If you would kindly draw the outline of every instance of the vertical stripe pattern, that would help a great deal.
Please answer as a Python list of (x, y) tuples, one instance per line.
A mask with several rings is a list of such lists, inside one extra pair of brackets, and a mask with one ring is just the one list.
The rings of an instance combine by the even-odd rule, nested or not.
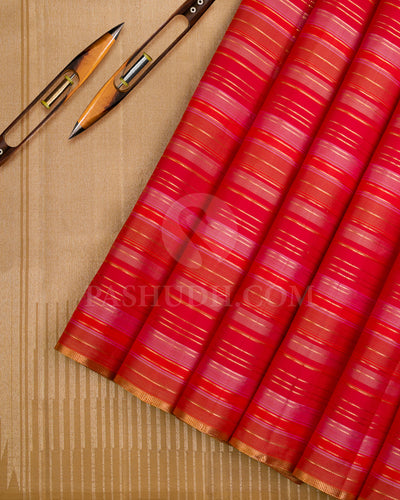
[[(42, 303), (32, 305), (27, 326), (29, 335), (25, 335), (21, 371), (22, 386), (20, 415), (22, 422), (18, 422), (16, 407), (14, 422), (8, 419), (5, 410), (13, 406), (12, 397), (2, 396), (2, 412), (5, 418), (0, 420), (0, 498), (6, 500), (29, 498), (44, 500), (54, 498), (87, 500), (92, 498), (124, 500), (128, 498), (173, 500), (195, 498), (199, 500), (247, 500), (250, 493), (252, 500), (328, 500), (328, 497), (305, 485), (301, 487), (265, 468), (223, 443), (217, 443), (157, 409), (144, 404), (117, 386), (63, 357), (53, 354), (52, 347), (57, 334), (71, 313), (67, 304)], [(16, 371), (2, 375), (2, 382), (13, 384)], [(12, 447), (13, 427), (17, 428), (17, 442)], [(10, 356), (14, 350), (7, 347), (6, 355)]]

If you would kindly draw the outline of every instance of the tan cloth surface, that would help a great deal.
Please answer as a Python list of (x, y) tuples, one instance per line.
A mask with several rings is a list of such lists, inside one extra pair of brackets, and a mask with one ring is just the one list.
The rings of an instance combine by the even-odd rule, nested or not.
[(124, 103), (89, 131), (72, 141), (67, 138), (75, 122), (93, 95), (112, 73), (180, 4), (180, 0), (19, 0), (0, 0), (1, 75), (0, 80), (0, 130), (4, 128), (53, 77), (81, 50), (106, 31), (122, 21), (126, 23), (118, 42), (90, 80), (27, 146), (0, 169), (0, 291), (0, 399), (0, 498), (8, 500), (20, 498), (45, 499), (212, 499), (321, 500), (328, 497), (304, 485), (300, 487), (231, 448), (199, 433), (170, 416), (142, 403), (118, 386), (55, 352), (53, 347), (74, 308), (102, 261), (160, 157), (217, 45), (240, 2), (236, 0), (218, 0), (199, 25)]

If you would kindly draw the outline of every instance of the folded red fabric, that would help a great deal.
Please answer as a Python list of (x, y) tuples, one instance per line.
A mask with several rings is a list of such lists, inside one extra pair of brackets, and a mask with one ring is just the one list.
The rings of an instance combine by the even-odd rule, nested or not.
[[(396, 256), (400, 239), (400, 204), (395, 185), (387, 185), (387, 178), (378, 174), (384, 169), (388, 153), (391, 159), (396, 152), (383, 141), (358, 189), (312, 282), (309, 293), (302, 304), (258, 389), (230, 442), (239, 449), (280, 470), (291, 473), (297, 464), (326, 406), (345, 365), (349, 358)], [(353, 154), (358, 158), (357, 147), (365, 151), (367, 137), (371, 139), (381, 130), (384, 120), (383, 103), (389, 115), (400, 88), (400, 2), (382, 1), (375, 22), (371, 25), (370, 34), (364, 45), (367, 68), (364, 73), (371, 89), (386, 89), (385, 100), (378, 103), (378, 97), (366, 89), (354, 99), (359, 100), (357, 114), (351, 113), (341, 119), (348, 131), (344, 142), (354, 148)], [(315, 182), (316, 189), (324, 189), (328, 198), (334, 194), (320, 182)], [(394, 93), (388, 93), (389, 82)], [(345, 176), (341, 182), (345, 191)], [(348, 170), (347, 176), (352, 176), (352, 171)], [(376, 105), (374, 113), (369, 112)], [(361, 104), (363, 99), (365, 108)]]
[[(381, 294), (323, 415), (294, 472), (295, 476), (329, 494), (345, 500), (352, 500), (356, 498), (383, 443), (400, 401), (400, 258), (398, 256)], [(396, 220), (400, 211), (399, 193), (400, 189), (400, 151), (398, 147), (400, 132), (400, 105), (387, 131), (377, 159), (370, 167), (363, 181), (364, 187), (368, 182), (368, 190), (364, 193), (375, 201), (362, 205), (364, 209), (374, 209), (367, 217), (374, 225), (378, 225), (392, 237), (392, 217)], [(385, 252), (386, 235), (379, 241), (372, 241), (370, 225), (363, 236), (370, 239), (370, 246), (379, 245)]]
[(400, 0), (318, 0), (313, 10), (313, 0), (243, 0), (235, 17), (146, 188), (66, 328), (55, 349), (119, 383), (145, 401), (174, 414), (200, 430), (230, 443), (245, 453), (273, 467), (294, 480), (301, 480), (343, 500), (400, 500), (400, 197)]
[(238, 285), (247, 270), (289, 187), (297, 170), (301, 164), (357, 48), (374, 5), (370, 0), (363, 0), (355, 7), (346, 0), (318, 0), (248, 134), (215, 194), (202, 221), (167, 282), (164, 290), (118, 372), (115, 381), (145, 400), (172, 410), (218, 324)]
[[(381, 64), (376, 64), (370, 49), (387, 13), (382, 10), (375, 18), (323, 124), (262, 246), (211, 343), (178, 403), (175, 413), (198, 428), (221, 438), (229, 438), (250, 401), (275, 353), (322, 258), (347, 207), (351, 197), (380, 137), (399, 91), (398, 85), (382, 75)], [(372, 80), (392, 86), (393, 93), (389, 100), (385, 99), (385, 89), (370, 84)], [(367, 21), (371, 6), (358, 2), (358, 20), (364, 15)], [(354, 5), (349, 3), (349, 23), (354, 28)]]
[(400, 408), (399, 408), (389, 433), (375, 462), (374, 463), (362, 490), (359, 496), (359, 500), (398, 500), (400, 497)]
[[(266, 0), (243, 0), (237, 13), (187, 109), (173, 137), (147, 186), (67, 326), (56, 347), (59, 351), (109, 378), (113, 378), (148, 314), (188, 238), (198, 221), (198, 216), (209, 201), (209, 196), (216, 187), (218, 180), (236, 153), (293, 42), (312, 7), (311, 0), (276, 0), (272, 3)], [(185, 221), (181, 221), (184, 211)]]

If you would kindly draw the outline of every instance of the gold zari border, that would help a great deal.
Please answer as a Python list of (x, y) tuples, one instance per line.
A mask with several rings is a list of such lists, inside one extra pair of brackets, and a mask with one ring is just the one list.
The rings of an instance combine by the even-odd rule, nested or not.
[(224, 433), (219, 431), (213, 427), (208, 425), (193, 417), (181, 410), (175, 409), (173, 412), (174, 416), (175, 416), (182, 421), (205, 434), (206, 434), (218, 440), (223, 442), (227, 442), (229, 438), (229, 434)]
[(167, 403), (140, 389), (124, 378), (120, 375), (118, 375), (114, 378), (114, 382), (119, 385), (142, 401), (153, 406), (158, 408), (168, 413), (172, 413), (174, 406)]
[(302, 481), (307, 484), (318, 489), (319, 490), (340, 500), (356, 500), (357, 496), (344, 491), (327, 483), (308, 474), (300, 470), (296, 469), (293, 474)]
[(108, 379), (113, 380), (115, 373), (102, 365), (71, 349), (58, 342), (55, 347), (57, 351), (69, 358), (92, 370)]
[(290, 469), (292, 467), (290, 463), (261, 453), (253, 448), (247, 445), (236, 438), (232, 438), (229, 442), (230, 444), (241, 452), (260, 462), (261, 462), (269, 466), (293, 482), (297, 484), (301, 484), (302, 483), (301, 479), (293, 475)]

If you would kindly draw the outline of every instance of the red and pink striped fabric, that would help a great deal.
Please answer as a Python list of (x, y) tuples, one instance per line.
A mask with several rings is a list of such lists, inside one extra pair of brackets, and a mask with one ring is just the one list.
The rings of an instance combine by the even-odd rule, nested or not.
[(228, 442), (245, 453), (291, 477), (344, 500), (400, 500), (400, 176), (400, 0), (318, 0), (313, 10), (313, 0), (243, 0), (239, 9), (146, 188), (66, 328), (55, 349), (119, 383), (145, 401), (173, 413), (196, 428)]
[[(363, 179), (312, 283), (310, 292), (302, 304), (264, 378), (234, 434), (231, 443), (239, 449), (280, 470), (291, 472), (297, 464), (322, 414), (378, 295), (396, 254), (400, 237), (400, 200), (395, 185), (387, 184), (387, 177), (380, 175), (390, 154), (389, 163), (395, 152), (383, 141), (378, 149), (367, 174)], [(380, 5), (377, 20), (371, 30), (374, 34), (373, 41), (367, 39), (367, 60), (378, 65), (380, 71), (373, 79), (370, 65), (366, 73), (373, 88), (388, 88), (388, 81), (392, 84), (393, 93), (385, 96), (386, 107), (399, 95), (400, 80), (400, 3), (382, 1)], [(360, 105), (356, 114), (351, 113), (341, 119), (348, 129), (346, 144), (358, 143), (360, 148), (366, 148), (365, 139), (384, 117), (377, 107), (372, 121), (368, 120)], [(357, 98), (366, 100), (366, 110), (378, 102), (378, 97), (365, 92)], [(318, 187), (326, 192), (328, 197), (333, 196), (320, 181)], [(311, 240), (308, 247), (314, 248)]]
[[(312, 0), (273, 0), (244, 0), (188, 107), (184, 116), (145, 190), (66, 328), (56, 347), (59, 351), (109, 378), (113, 378), (148, 314), (188, 238), (219, 179), (237, 151), (293, 42), (312, 7)], [(179, 225), (183, 210), (186, 216), (185, 230)]]
[[(294, 472), (295, 476), (329, 494), (345, 500), (353, 500), (357, 498), (370, 469), (384, 441), (400, 401), (400, 257), (398, 256), (388, 279), (347, 366), (329, 402), (328, 406), (301, 459)], [(385, 137), (385, 147), (380, 151), (387, 153), (381, 164), (384, 168), (376, 171), (376, 175), (380, 177), (378, 189), (388, 186), (391, 192), (400, 192), (400, 151), (398, 147), (400, 132), (400, 112)], [(374, 214), (375, 219), (380, 221), (386, 214), (379, 211)]]
[[(390, 75), (383, 72), (384, 61), (379, 62), (371, 50), (391, 8), (384, 4), (375, 17), (351, 68), (279, 213), (221, 325), (177, 405), (175, 414), (200, 429), (221, 438), (229, 438), (250, 401), (275, 353), (322, 258), (346, 209), (352, 195), (390, 116), (400, 89), (395, 65)], [(388, 54), (388, 61), (397, 63), (395, 54)], [(385, 93), (390, 86), (392, 95), (387, 99)], [(375, 82), (383, 84), (380, 88)]]
[(277, 211), (297, 170), (301, 164), (316, 132), (354, 55), (374, 7), (373, 0), (361, 0), (356, 7), (347, 0), (319, 0), (316, 4), (246, 138), (216, 192), (202, 221), (166, 284), (164, 291), (151, 313), (114, 380), (141, 398), (165, 409), (172, 410), (239, 284)]
[(400, 497), (400, 408), (399, 408), (388, 435), (374, 464), (359, 496), (359, 500), (398, 500)]

